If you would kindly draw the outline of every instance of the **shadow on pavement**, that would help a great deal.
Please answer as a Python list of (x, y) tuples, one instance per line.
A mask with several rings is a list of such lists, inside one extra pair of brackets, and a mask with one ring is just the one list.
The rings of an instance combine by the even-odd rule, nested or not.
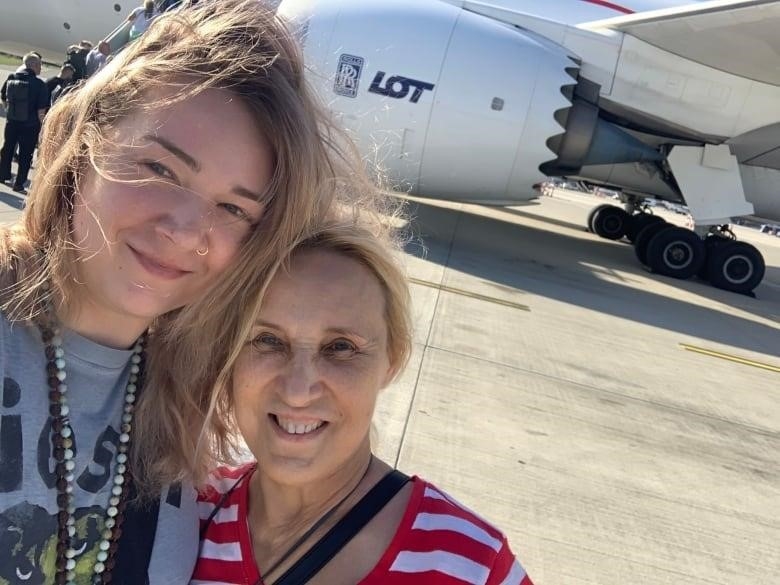
[[(642, 273), (631, 246), (596, 240), (578, 239), (558, 232), (542, 230), (469, 213), (411, 201), (409, 211), (413, 218), (411, 226), (415, 239), (406, 246), (406, 252), (452, 269), (473, 275), (500, 286), (506, 286), (563, 302), (687, 335), (764, 354), (777, 355), (779, 326), (770, 326), (679, 299), (650, 292), (632, 284), (633, 277)], [(768, 267), (765, 282), (756, 289), (756, 299), (715, 289), (701, 281), (680, 281), (656, 276), (672, 286), (771, 320), (777, 318), (780, 302), (780, 268)]]
[(25, 200), (24, 198), (11, 193), (4, 190), (0, 190), (0, 202), (5, 204), (16, 209), (20, 210), (24, 209), (25, 205)]

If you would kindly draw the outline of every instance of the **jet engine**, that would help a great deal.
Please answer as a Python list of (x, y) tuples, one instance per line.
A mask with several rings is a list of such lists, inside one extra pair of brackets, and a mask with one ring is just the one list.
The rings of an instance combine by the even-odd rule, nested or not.
[(414, 0), (313, 0), (283, 0), (278, 12), (292, 22), (293, 29), (300, 35), (311, 80), (330, 109), (351, 132), (362, 152), (370, 157), (396, 187), (420, 194), (503, 205), (536, 196), (531, 187), (546, 178), (539, 166), (556, 158), (560, 141), (548, 145), (548, 141), (563, 132), (566, 119), (555, 113), (569, 110), (578, 72), (576, 60), (564, 49), (535, 34), (443, 3)]

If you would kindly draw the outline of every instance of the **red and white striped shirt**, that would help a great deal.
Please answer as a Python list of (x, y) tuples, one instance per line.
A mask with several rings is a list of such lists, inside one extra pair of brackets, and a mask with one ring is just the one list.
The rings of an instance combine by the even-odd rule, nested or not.
[[(360, 581), (360, 585), (532, 585), (531, 581), (511, 551), (506, 538), (500, 531), (429, 483), (414, 476), (412, 494), (400, 525), (388, 548), (370, 573)], [(200, 550), (191, 585), (254, 585), (263, 581), (254, 560), (247, 518), (249, 476), (240, 479), (252, 466), (244, 466), (236, 469), (221, 468), (212, 474), (207, 488), (200, 493), (198, 504), (202, 526), (211, 514), (224, 493), (241, 480), (216, 514), (201, 540)]]

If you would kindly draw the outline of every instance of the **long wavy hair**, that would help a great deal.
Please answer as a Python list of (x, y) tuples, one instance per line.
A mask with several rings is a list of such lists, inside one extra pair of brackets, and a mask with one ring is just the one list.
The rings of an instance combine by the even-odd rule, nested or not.
[[(134, 419), (133, 463), (145, 472), (139, 479), (143, 488), (153, 490), (170, 481), (199, 478), (220, 456), (218, 447), (198, 445), (214, 386), (222, 375), (241, 323), (235, 308), (254, 301), (257, 282), (262, 282), (290, 246), (328, 217), (380, 213), (388, 200), (369, 179), (354, 148), (323, 114), (304, 78), (302, 58), (293, 37), (273, 13), (256, 0), (204, 0), (157, 17), (146, 32), (85, 83), (60, 99), (47, 115), (41, 135), (38, 167), (22, 222), (0, 232), (0, 307), (10, 321), (30, 322), (39, 317), (48, 298), (63, 312), (77, 305), (80, 286), (75, 274), (80, 251), (70, 232), (75, 195), (88, 172), (97, 172), (116, 124), (134, 112), (169, 106), (213, 87), (231, 92), (247, 106), (273, 150), (274, 169), (264, 216), (246, 240), (232, 264), (201, 298), (186, 307), (157, 318), (151, 328), (145, 385)], [(214, 148), (231, 148), (214, 137)]]

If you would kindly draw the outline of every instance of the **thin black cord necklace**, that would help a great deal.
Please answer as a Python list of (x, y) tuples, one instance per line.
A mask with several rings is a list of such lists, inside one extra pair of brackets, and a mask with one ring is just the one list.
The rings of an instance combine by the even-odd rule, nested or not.
[[(367, 466), (360, 479), (354, 487), (339, 501), (322, 515), (305, 533), (288, 548), (285, 552), (268, 570), (263, 573), (266, 575), (271, 575), (278, 568), (316, 532), (320, 528), (330, 519), (347, 499), (352, 496), (359, 486), (360, 486), (370, 470), (373, 459), (373, 455), (371, 455)], [(263, 585), (263, 578), (262, 576), (253, 585)]]

